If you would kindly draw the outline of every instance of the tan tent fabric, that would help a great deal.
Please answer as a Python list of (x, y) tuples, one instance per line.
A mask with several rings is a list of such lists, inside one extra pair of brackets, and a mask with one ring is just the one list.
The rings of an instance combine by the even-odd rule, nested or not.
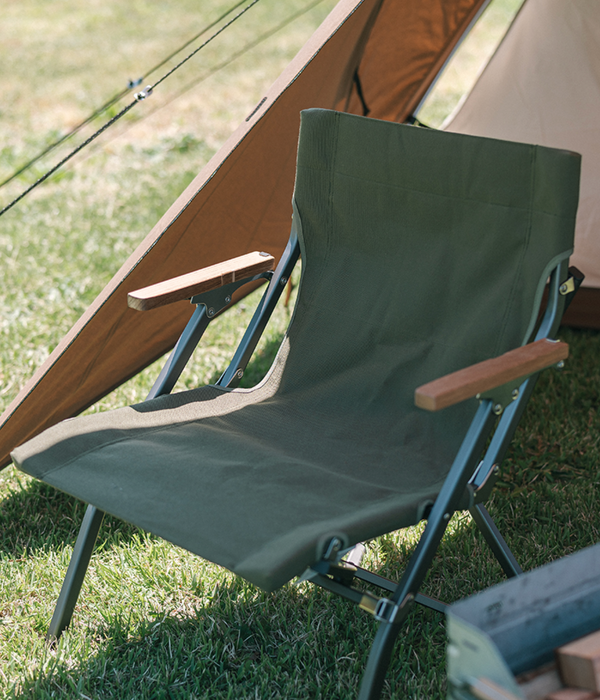
[[(575, 251), (571, 261), (586, 274), (585, 286), (600, 290), (600, 3), (587, 0), (527, 0), (502, 43), (466, 99), (444, 128), (451, 131), (540, 144), (579, 152), (583, 155), (580, 203), (577, 220)], [(596, 314), (600, 317), (600, 295)]]
[(365, 100), (370, 103), (370, 116), (403, 121), (413, 108), (484, 0), (384, 0), (342, 0), (265, 95), (256, 110), (245, 120), (159, 222), (0, 418), (0, 467), (9, 463), (9, 451), (45, 428), (83, 410), (171, 348), (191, 312), (188, 304), (142, 313), (127, 309), (126, 292), (252, 250), (266, 250), (278, 257), (288, 239), (300, 110), (311, 107), (335, 108), (363, 113), (354, 80), (357, 67)]
[[(381, 8), (365, 49), (358, 72), (364, 100), (368, 111), (368, 116), (393, 121), (404, 121), (415, 109), (450, 55), (456, 44), (488, 0), (433, 0), (414, 2), (403, 0), (386, 0)], [(345, 111), (362, 114), (364, 110), (355, 87)]]

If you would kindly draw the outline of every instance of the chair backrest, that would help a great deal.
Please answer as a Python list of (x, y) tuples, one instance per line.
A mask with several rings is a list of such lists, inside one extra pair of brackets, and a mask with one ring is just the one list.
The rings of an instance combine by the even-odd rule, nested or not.
[(471, 401), (432, 417), (413, 407), (414, 388), (437, 377), (524, 344), (533, 327), (544, 285), (552, 269), (572, 252), (574, 223), (578, 199), (580, 156), (569, 152), (511, 142), (441, 132), (314, 108), (302, 113), (294, 203), (294, 221), (300, 240), (303, 268), (298, 303), (285, 346), (285, 367), (279, 379), (279, 395), (293, 394), (295, 401), (310, 401), (316, 412), (353, 416), (352, 422), (367, 420), (376, 434), (427, 442), (440, 439), (453, 451), (477, 405)]

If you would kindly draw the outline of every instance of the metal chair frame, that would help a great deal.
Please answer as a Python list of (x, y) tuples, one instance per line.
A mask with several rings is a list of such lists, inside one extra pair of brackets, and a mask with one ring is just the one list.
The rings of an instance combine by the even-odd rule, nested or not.
[[(379, 624), (360, 689), (359, 700), (373, 700), (379, 697), (398, 633), (415, 602), (440, 612), (446, 610), (447, 604), (418, 592), (421, 586), (451, 517), (456, 510), (467, 509), (508, 577), (518, 576), (523, 571), (483, 504), (493, 488), (501, 463), (540, 373), (528, 377), (519, 387), (505, 385), (481, 398), (480, 405), (439, 494), (427, 517), (426, 528), (398, 583), (360, 567), (356, 548), (349, 557), (339, 540), (333, 539), (323, 559), (311, 567), (302, 578), (348, 599), (373, 615)], [(300, 255), (298, 239), (293, 231), (276, 271), (254, 276), (193, 298), (196, 309), (147, 398), (151, 399), (170, 392), (213, 317), (231, 304), (232, 293), (243, 285), (261, 278), (270, 280), (230, 365), (217, 382), (221, 386), (233, 387), (238, 384)], [(87, 509), (47, 635), (48, 640), (56, 640), (70, 622), (103, 518), (104, 513), (90, 504)], [(554, 339), (564, 311), (582, 280), (563, 261), (552, 271), (546, 309), (533, 339)], [(353, 586), (355, 580), (376, 586), (391, 595), (378, 597)]]

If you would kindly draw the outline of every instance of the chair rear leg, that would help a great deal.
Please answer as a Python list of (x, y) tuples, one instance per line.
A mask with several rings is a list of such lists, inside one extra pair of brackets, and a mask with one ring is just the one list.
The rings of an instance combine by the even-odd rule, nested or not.
[(500, 564), (505, 573), (509, 578), (517, 576), (524, 573), (514, 556), (489, 513), (482, 504), (478, 504), (469, 510), (474, 520)]
[(104, 513), (93, 506), (89, 505), (86, 511), (78, 536), (64, 581), (54, 612), (46, 638), (49, 641), (57, 640), (70, 623), (73, 611), (79, 595), (99, 530), (103, 519)]

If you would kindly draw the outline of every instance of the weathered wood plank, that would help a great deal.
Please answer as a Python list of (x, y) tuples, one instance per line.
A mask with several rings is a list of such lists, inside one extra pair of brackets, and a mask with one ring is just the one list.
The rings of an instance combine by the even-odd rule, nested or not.
[(566, 685), (587, 689), (596, 693), (600, 692), (600, 630), (562, 646), (556, 650), (558, 664), (562, 678)]

